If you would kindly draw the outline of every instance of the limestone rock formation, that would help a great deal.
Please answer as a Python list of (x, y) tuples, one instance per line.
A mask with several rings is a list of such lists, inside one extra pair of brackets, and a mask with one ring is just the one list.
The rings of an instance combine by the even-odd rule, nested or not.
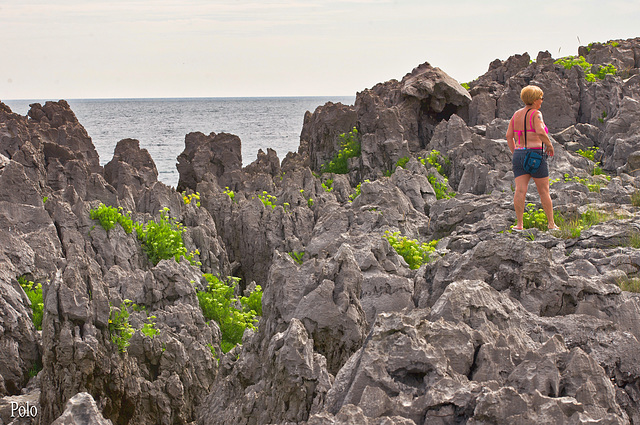
[[(189, 133), (178, 159), (179, 192), (159, 182), (155, 162), (134, 138), (121, 140), (103, 170), (88, 136), (65, 101), (34, 104), (26, 118), (0, 103), (0, 417), (4, 424), (190, 424), (500, 424), (505, 423), (640, 424), (640, 297), (633, 289), (640, 279), (639, 222), (640, 186), (638, 38), (581, 47), (580, 53), (597, 68), (612, 63), (622, 71), (590, 82), (581, 68), (564, 69), (545, 51), (531, 63), (528, 53), (492, 62), (487, 73), (470, 83), (469, 92), (439, 69), (423, 63), (399, 81), (391, 80), (358, 93), (354, 106), (329, 103), (305, 115), (299, 150), (280, 160), (274, 150), (260, 151), (254, 163), (242, 168), (241, 141), (236, 135)], [(559, 233), (533, 228), (519, 234), (509, 231), (514, 222), (512, 159), (504, 138), (510, 114), (519, 107), (518, 90), (531, 82), (545, 89), (544, 113), (557, 149), (550, 166), (551, 192), (556, 212), (565, 220)], [(259, 284), (263, 290), (262, 313), (256, 329), (246, 328), (241, 343), (224, 354), (221, 325), (205, 318), (197, 294), (209, 284), (204, 273), (240, 279), (231, 298), (239, 300)], [(158, 261), (136, 231), (116, 223), (109, 230), (90, 214), (103, 203), (143, 226), (162, 220), (177, 224), (185, 251)], [(341, 148), (341, 136), (356, 127), (362, 155), (348, 159), (347, 174), (322, 173), (322, 168)], [(43, 286), (42, 329), (36, 329), (24, 282), (37, 282)], [(28, 405), (38, 410), (38, 418), (10, 418), (12, 406)], [(527, 195), (532, 222), (541, 213), (537, 194)], [(592, 160), (584, 153), (596, 147)], [(122, 328), (131, 334), (123, 341)]]

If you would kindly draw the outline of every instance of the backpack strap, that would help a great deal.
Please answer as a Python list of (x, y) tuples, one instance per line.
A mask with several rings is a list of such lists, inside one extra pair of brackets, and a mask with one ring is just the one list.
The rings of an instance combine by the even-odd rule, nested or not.
[(528, 109), (525, 114), (524, 119), (524, 130), (525, 146), (525, 150), (527, 146), (527, 136), (526, 119), (528, 114), (531, 110), (532, 109)]

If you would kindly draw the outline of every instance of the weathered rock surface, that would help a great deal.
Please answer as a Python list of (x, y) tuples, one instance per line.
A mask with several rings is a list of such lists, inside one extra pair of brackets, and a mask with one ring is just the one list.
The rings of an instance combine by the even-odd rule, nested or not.
[(67, 403), (66, 409), (62, 415), (51, 424), (54, 425), (73, 425), (82, 423), (88, 425), (112, 425), (112, 421), (104, 419), (98, 408), (95, 401), (90, 394), (85, 392), (83, 393), (79, 393), (70, 399)]
[[(36, 423), (9, 418), (11, 403), (32, 403), (38, 410), (38, 423), (191, 424), (500, 424), (505, 423), (640, 424), (640, 296), (621, 289), (638, 282), (640, 269), (638, 202), (640, 157), (638, 122), (640, 44), (637, 39), (594, 45), (579, 52), (598, 67), (611, 62), (625, 72), (590, 83), (581, 68), (564, 69), (545, 51), (531, 64), (528, 53), (492, 62), (487, 73), (471, 83), (469, 93), (442, 71), (423, 63), (399, 81), (393, 80), (358, 93), (354, 106), (328, 104), (306, 115), (299, 150), (280, 161), (275, 150), (260, 151), (255, 162), (243, 168), (239, 137), (228, 134), (189, 133), (178, 160), (179, 192), (157, 181), (158, 172), (151, 157), (134, 138), (119, 141), (111, 161), (102, 170), (90, 139), (65, 101), (34, 104), (27, 119), (0, 103), (0, 411), (3, 423)], [(551, 233), (533, 229), (519, 235), (508, 230), (514, 222), (511, 156), (504, 137), (511, 113), (520, 106), (519, 89), (532, 82), (546, 90), (543, 111), (557, 148), (550, 165), (551, 193), (556, 211), (568, 219), (602, 216), (578, 229)], [(258, 284), (264, 289), (262, 314), (256, 330), (245, 330), (243, 344), (222, 355), (220, 327), (204, 318), (195, 293), (207, 284), (202, 273), (242, 278), (235, 297)], [(141, 223), (168, 213), (183, 226), (183, 242), (195, 261), (167, 259), (153, 264), (138, 238), (117, 225), (107, 232), (88, 212), (102, 203), (119, 208)], [(363, 155), (350, 160), (347, 175), (320, 174), (321, 168), (340, 148), (340, 134), (357, 128)], [(415, 270), (387, 239), (392, 234), (419, 242), (438, 241), (428, 260)], [(17, 279), (40, 282), (44, 289), (44, 318), (41, 332), (32, 325), (29, 301)], [(133, 334), (126, 349), (119, 349), (109, 321), (128, 304)], [(598, 146), (594, 162), (576, 153)], [(539, 209), (538, 195), (530, 192), (526, 200)], [(156, 336), (140, 331), (152, 321)]]

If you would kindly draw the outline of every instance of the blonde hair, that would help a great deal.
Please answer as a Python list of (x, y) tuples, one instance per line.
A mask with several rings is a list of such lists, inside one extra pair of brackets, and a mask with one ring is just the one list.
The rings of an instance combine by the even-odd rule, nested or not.
[(537, 100), (543, 97), (543, 91), (537, 86), (532, 85), (528, 85), (521, 90), (520, 96), (523, 101), (526, 105), (531, 105)]

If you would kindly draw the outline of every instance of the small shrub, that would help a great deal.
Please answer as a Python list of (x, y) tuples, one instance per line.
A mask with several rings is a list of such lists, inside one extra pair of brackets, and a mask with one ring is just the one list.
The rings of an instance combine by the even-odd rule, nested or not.
[(323, 188), (326, 192), (330, 192), (334, 189), (332, 188), (333, 180), (333, 179), (327, 179), (325, 182), (321, 183), (321, 184)]
[(100, 204), (99, 207), (90, 211), (90, 218), (94, 220), (98, 220), (103, 228), (108, 232), (110, 230), (118, 223), (122, 226), (126, 233), (131, 233), (133, 229), (133, 221), (130, 217), (130, 211), (123, 215), (122, 211), (123, 211), (122, 207), (117, 208)]
[(148, 317), (147, 318), (147, 323), (144, 324), (141, 329), (141, 333), (152, 339), (160, 332), (155, 327), (155, 322), (156, 316), (150, 316)]
[(224, 193), (227, 194), (232, 201), (235, 201), (235, 195), (234, 191), (229, 189), (229, 187), (225, 187)]
[[(361, 194), (361, 188), (362, 182), (358, 184), (355, 189), (355, 192), (349, 196), (351, 202)], [(365, 179), (364, 182), (366, 183), (370, 183), (370, 181), (369, 179)]]
[(434, 253), (438, 241), (436, 240), (426, 243), (421, 243), (414, 239), (409, 239), (404, 236), (400, 236), (400, 232), (392, 232), (386, 231), (384, 238), (387, 239), (396, 252), (403, 257), (411, 269), (418, 269), (421, 265), (430, 261), (430, 254)]
[(470, 90), (470, 86), (469, 83), (461, 83), (460, 85), (468, 91)]
[[(543, 209), (536, 209), (535, 205), (531, 203), (526, 205), (523, 217), (523, 229), (529, 229), (536, 228), (540, 230), (544, 231), (548, 230), (548, 221), (545, 213)], [(517, 221), (514, 225), (517, 225)]]
[(418, 158), (421, 163), (426, 166), (426, 163), (428, 163), (435, 167), (438, 173), (446, 177), (445, 171), (443, 169), (443, 165), (450, 165), (450, 160), (446, 156), (441, 154), (438, 150), (432, 150), (427, 158)]
[(595, 154), (599, 148), (597, 147), (589, 147), (586, 151), (581, 149), (579, 149), (575, 152), (579, 155), (592, 161), (595, 161), (594, 156), (595, 158)]
[(268, 194), (268, 191), (264, 191), (260, 194), (258, 194), (258, 197), (266, 207), (270, 207), (275, 210), (277, 199), (275, 196)]
[(161, 212), (160, 222), (150, 221), (143, 225), (137, 222), (134, 226), (138, 237), (142, 242), (150, 261), (155, 265), (161, 260), (173, 258), (178, 262), (181, 256), (187, 257), (187, 252), (182, 239), (182, 234), (185, 229), (177, 220), (169, 216), (169, 209), (165, 207)]
[[(430, 174), (427, 178), (430, 183), (434, 189), (436, 196), (436, 200), (443, 199), (449, 199), (455, 196), (455, 191), (450, 191), (445, 183), (438, 182), (435, 175)], [(445, 180), (446, 182), (446, 177)]]
[(321, 172), (324, 173), (347, 174), (349, 172), (348, 159), (358, 157), (361, 155), (361, 146), (358, 135), (358, 131), (355, 127), (348, 133), (343, 133), (338, 136), (342, 139), (341, 143), (341, 147), (330, 162), (321, 166)]
[(593, 65), (587, 61), (583, 56), (566, 56), (568, 57), (560, 58), (553, 63), (562, 65), (566, 69), (570, 69), (574, 66), (579, 66), (584, 69), (585, 73), (585, 78), (587, 81), (594, 82), (596, 78), (600, 79), (604, 79), (607, 74), (616, 75), (617, 69), (611, 64), (600, 68), (596, 74), (591, 72)]
[(409, 156), (406, 156), (399, 159), (396, 164), (396, 168), (398, 167), (405, 168), (406, 164), (409, 162), (410, 158)]
[(24, 276), (17, 277), (17, 279), (21, 287), (22, 287), (31, 303), (32, 314), (32, 318), (34, 325), (37, 330), (42, 330), (43, 310), (43, 291), (41, 283), (36, 283), (32, 281), (28, 281)]
[(242, 336), (246, 328), (255, 329), (255, 325), (259, 320), (255, 317), (262, 314), (261, 306), (262, 290), (259, 285), (248, 297), (242, 297), (238, 300), (233, 294), (240, 278), (229, 278), (227, 283), (210, 274), (204, 274), (208, 284), (206, 290), (196, 292), (204, 316), (209, 320), (213, 320), (219, 325), (222, 336), (221, 348), (224, 353), (229, 351), (242, 341)]
[(303, 259), (305, 252), (299, 252), (291, 251), (293, 252), (289, 252), (289, 254), (298, 264), (302, 265), (303, 263)]
[(130, 344), (129, 342), (135, 331), (128, 322), (129, 316), (128, 306), (133, 303), (129, 300), (124, 300), (119, 309), (111, 306), (109, 321), (109, 329), (111, 340), (118, 348), (119, 352), (126, 352), (127, 348)]
[(201, 206), (200, 201), (200, 196), (199, 192), (192, 193), (190, 194), (186, 194), (186, 192), (183, 192), (182, 195), (184, 204), (187, 205), (193, 203), (198, 207), (200, 207)]

